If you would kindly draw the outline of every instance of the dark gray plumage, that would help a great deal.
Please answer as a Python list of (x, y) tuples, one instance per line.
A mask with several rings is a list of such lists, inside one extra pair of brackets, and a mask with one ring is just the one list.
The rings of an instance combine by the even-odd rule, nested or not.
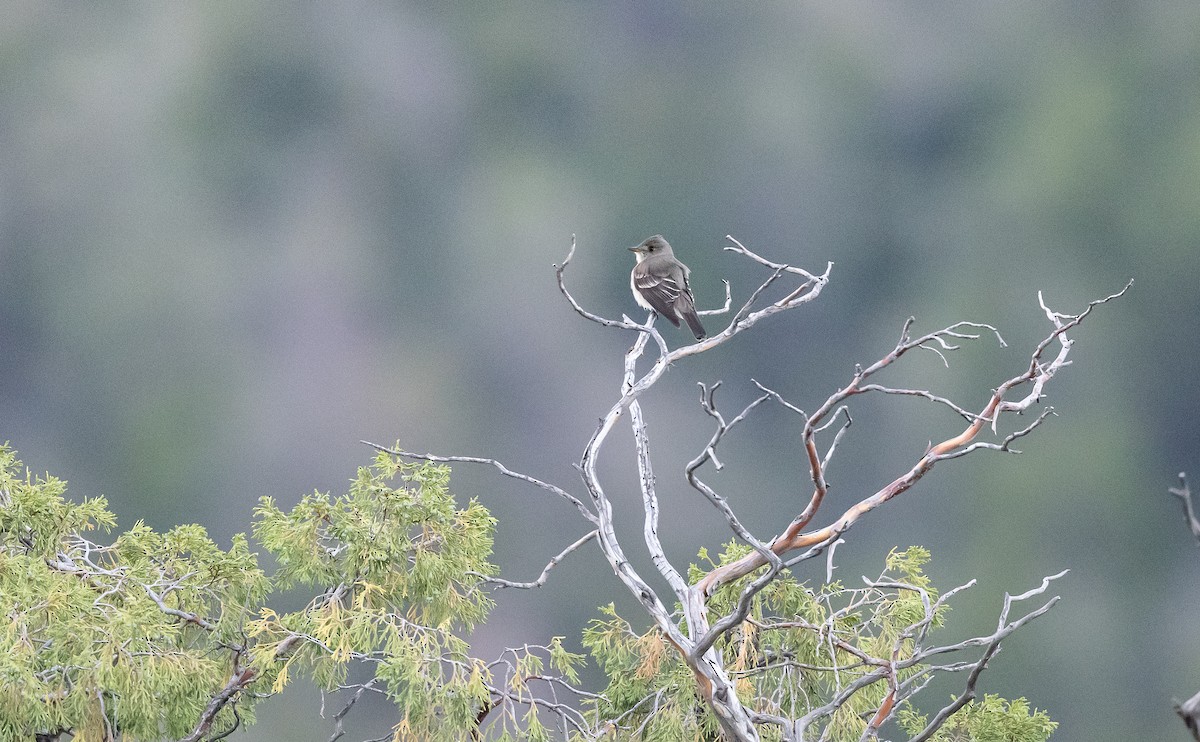
[(637, 261), (631, 274), (631, 289), (638, 304), (663, 316), (678, 328), (681, 320), (685, 320), (698, 341), (707, 335), (696, 313), (693, 296), (688, 281), (689, 269), (674, 256), (670, 244), (660, 235), (654, 235), (635, 247), (628, 248), (635, 253)]

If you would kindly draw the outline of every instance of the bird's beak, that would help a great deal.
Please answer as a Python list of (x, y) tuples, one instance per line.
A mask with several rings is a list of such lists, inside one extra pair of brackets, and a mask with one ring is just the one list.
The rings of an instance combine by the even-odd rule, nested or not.
[(639, 253), (643, 251), (643, 249), (640, 245), (638, 246), (629, 247), (628, 250), (637, 253)]

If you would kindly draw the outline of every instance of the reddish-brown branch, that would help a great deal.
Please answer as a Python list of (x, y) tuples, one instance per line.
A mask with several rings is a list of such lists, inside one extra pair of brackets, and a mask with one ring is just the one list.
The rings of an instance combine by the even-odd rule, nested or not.
[[(1002, 387), (993, 396), (978, 418), (960, 434), (931, 447), (912, 469), (875, 493), (852, 506), (833, 524), (809, 533), (801, 533), (815, 513), (824, 495), (824, 489), (817, 489), (806, 508), (770, 546), (771, 550), (780, 557), (788, 552), (830, 542), (839, 536), (865, 514), (910, 488), (928, 472), (942, 455), (968, 443), (977, 436), (984, 424), (1000, 403), (1006, 387)], [(741, 577), (766, 564), (766, 559), (758, 552), (751, 552), (738, 561), (714, 569), (696, 585), (706, 597), (721, 585)], [(813, 459), (814, 445), (809, 450), (810, 463)]]
[[(854, 504), (829, 526), (810, 532), (804, 532), (823, 501), (826, 489), (821, 465), (812, 437), (813, 428), (846, 398), (863, 391), (861, 384), (867, 377), (892, 363), (909, 350), (935, 343), (948, 351), (957, 348), (946, 341), (946, 337), (976, 337), (962, 333), (960, 327), (992, 327), (967, 323), (961, 323), (913, 340), (908, 335), (912, 320), (905, 323), (900, 340), (891, 352), (867, 369), (859, 369), (848, 385), (831, 396), (805, 423), (805, 445), (815, 489), (807, 506), (770, 545), (770, 551), (780, 557), (795, 550), (818, 548), (833, 542), (864, 515), (912, 487), (941, 459), (971, 443), (989, 421), (995, 427), (999, 413), (1009, 411), (1023, 411), (1041, 398), (1043, 387), (1059, 368), (1066, 365), (1071, 343), (1065, 336), (1066, 331), (1078, 325), (1096, 306), (1121, 296), (1130, 288), (1132, 282), (1119, 292), (1092, 302), (1079, 315), (1061, 315), (1041, 305), (1055, 329), (1036, 345), (1027, 370), (997, 386), (982, 410), (960, 434), (931, 446), (910, 470), (871, 495)], [(740, 578), (765, 565), (768, 559), (756, 550), (732, 563), (715, 568), (692, 588), (701, 596), (708, 597), (722, 585)], [(1027, 383), (1032, 383), (1032, 391), (1019, 401), (1006, 401), (1005, 397), (1012, 389)], [(1044, 361), (1042, 355), (1056, 338), (1062, 347), (1052, 360)]]
[(893, 710), (895, 703), (896, 689), (895, 685), (894, 674), (889, 674), (889, 681), (890, 688), (879, 708), (869, 723), (868, 729), (873, 732), (878, 730)]
[(806, 425), (805, 436), (805, 449), (808, 456), (811, 476), (814, 486), (814, 491), (806, 508), (797, 519), (800, 528), (806, 527), (816, 513), (822, 503), (828, 488), (823, 472), (819, 453), (816, 446), (815, 438), (811, 433), (811, 425)]

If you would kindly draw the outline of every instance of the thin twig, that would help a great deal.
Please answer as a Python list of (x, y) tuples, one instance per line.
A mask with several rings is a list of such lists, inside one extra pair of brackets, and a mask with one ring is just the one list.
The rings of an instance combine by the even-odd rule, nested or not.
[(645, 329), (627, 318), (621, 321), (611, 320), (587, 311), (576, 301), (566, 288), (564, 280), (564, 272), (574, 255), (576, 248), (576, 238), (573, 233), (571, 240), (571, 246), (566, 257), (561, 264), (554, 264), (559, 289), (574, 310), (583, 317), (604, 326), (617, 327), (625, 329)]
[(479, 457), (461, 456), (441, 456), (430, 454), (415, 453), (381, 445), (364, 440), (360, 442), (382, 452), (403, 457), (441, 463), (453, 463), (457, 462), (486, 464), (492, 466), (505, 476), (526, 482), (551, 493), (565, 500), (575, 506), (585, 518), (594, 523), (596, 522), (596, 517), (581, 501), (561, 488), (522, 473), (511, 470), (495, 459)]
[(380, 678), (376, 677), (358, 686), (356, 692), (351, 696), (343, 707), (334, 715), (333, 720), (335, 724), (334, 730), (329, 738), (329, 742), (335, 742), (345, 734), (343, 727), (345, 717), (364, 694), (367, 690), (372, 690), (377, 683), (380, 682)]
[(912, 738), (909, 742), (925, 742), (945, 723), (947, 719), (976, 697), (976, 684), (988, 662), (999, 649), (1001, 641), (1029, 622), (1045, 613), (1060, 599), (1055, 595), (1041, 607), (1010, 623), (1006, 623), (1008, 614), (1013, 603), (1043, 594), (1048, 589), (1050, 582), (1067, 574), (1067, 569), (1057, 574), (1044, 578), (1040, 586), (1017, 596), (1010, 596), (1006, 594), (998, 625), (997, 631), (989, 637), (980, 637), (948, 647), (938, 648), (922, 653), (922, 659), (940, 653), (955, 651), (960, 648), (986, 643), (986, 649), (979, 661), (972, 666), (968, 676), (964, 692), (948, 705), (939, 710), (920, 733)]
[(491, 576), (476, 572), (468, 572), (467, 574), (477, 577), (487, 583), (496, 585), (502, 588), (517, 588), (528, 589), (541, 587), (546, 583), (550, 571), (567, 556), (598, 536), (598, 530), (592, 530), (565, 548), (550, 560), (544, 568), (536, 580), (528, 582), (516, 582)]

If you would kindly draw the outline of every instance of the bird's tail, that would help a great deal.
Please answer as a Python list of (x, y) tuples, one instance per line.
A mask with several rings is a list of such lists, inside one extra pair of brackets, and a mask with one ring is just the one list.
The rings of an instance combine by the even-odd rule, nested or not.
[(697, 340), (704, 339), (707, 335), (706, 331), (702, 325), (693, 306), (686, 306), (680, 313), (688, 325)]

